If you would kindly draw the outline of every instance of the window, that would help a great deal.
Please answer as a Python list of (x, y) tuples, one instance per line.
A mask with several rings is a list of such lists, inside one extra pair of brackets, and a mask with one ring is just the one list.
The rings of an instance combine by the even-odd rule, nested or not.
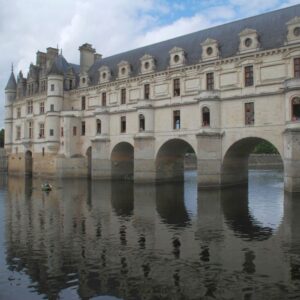
[(71, 78), (69, 81), (69, 89), (70, 91), (73, 87), (73, 81)]
[(250, 103), (245, 103), (245, 125), (254, 125), (254, 103), (252, 102), (248, 102)]
[(174, 111), (173, 112), (173, 129), (180, 129), (180, 111), (178, 110)]
[(41, 102), (40, 105), (40, 114), (44, 114), (44, 102)]
[(208, 107), (203, 107), (202, 110), (202, 126), (210, 126), (210, 111)]
[(22, 127), (18, 126), (16, 128), (16, 140), (20, 140), (21, 138), (21, 128)]
[(21, 107), (18, 107), (17, 110), (17, 118), (20, 118), (21, 116)]
[(244, 70), (245, 74), (245, 86), (253, 86), (253, 66), (246, 66)]
[(206, 73), (206, 80), (207, 90), (214, 90), (214, 73), (212, 72), (208, 73)]
[(31, 120), (28, 124), (28, 136), (30, 140), (33, 136), (33, 129)]
[(300, 58), (294, 58), (294, 77), (296, 78), (300, 78)]
[(150, 97), (150, 85), (149, 84), (145, 84), (144, 87), (144, 99), (149, 99)]
[(65, 128), (61, 127), (61, 137), (65, 136), (64, 135), (64, 129)]
[(103, 92), (102, 95), (102, 106), (105, 107), (106, 105), (106, 92)]
[(44, 123), (40, 123), (39, 126), (39, 138), (44, 138)]
[(173, 96), (180, 96), (180, 79), (176, 78), (178, 79), (174, 79), (173, 82)]
[(292, 121), (295, 121), (300, 120), (300, 97), (296, 97), (292, 99)]
[(81, 126), (81, 135), (84, 136), (85, 136), (86, 126), (85, 121), (82, 121)]
[(127, 117), (123, 116), (121, 118), (121, 133), (125, 133), (126, 131), (126, 118)]
[(55, 89), (55, 85), (53, 84), (51, 84), (51, 91), (54, 91)]
[(139, 131), (141, 132), (145, 130), (145, 118), (143, 114), (140, 114), (139, 117)]
[(125, 104), (126, 102), (126, 90), (127, 89), (123, 88), (121, 90), (121, 104)]
[(50, 107), (50, 111), (53, 112), (54, 110), (54, 104), (51, 104)]
[(45, 154), (45, 148), (43, 146), (42, 151), (42, 156), (46, 155)]
[(31, 100), (27, 102), (27, 112), (28, 114), (32, 114), (33, 112), (33, 104), (32, 100)]
[(86, 109), (86, 97), (84, 96), (82, 96), (81, 101), (81, 109), (84, 110)]
[(54, 129), (50, 129), (49, 131), (49, 135), (52, 136), (54, 136)]
[(101, 128), (102, 130), (101, 125), (101, 120), (97, 119), (96, 128), (97, 134), (101, 134)]
[(73, 126), (73, 136), (76, 136), (77, 134), (77, 127), (75, 126)]
[(82, 78), (82, 83), (85, 84), (86, 80), (85, 78)]
[(46, 80), (42, 80), (41, 83), (41, 92), (45, 92), (46, 90)]

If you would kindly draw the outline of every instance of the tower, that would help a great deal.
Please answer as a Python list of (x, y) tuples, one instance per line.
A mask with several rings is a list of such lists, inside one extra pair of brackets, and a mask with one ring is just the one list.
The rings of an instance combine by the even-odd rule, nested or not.
[(12, 66), (11, 74), (9, 79), (5, 88), (5, 146), (6, 150), (10, 153), (12, 151), (13, 133), (13, 103), (16, 98), (16, 94), (17, 86), (15, 77), (14, 75), (13, 68)]
[(45, 126), (46, 132), (45, 136), (48, 142), (47, 146), (49, 152), (55, 153), (58, 151), (60, 143), (60, 113), (62, 109), (63, 101), (63, 92), (64, 94), (63, 83), (64, 75), (59, 65), (59, 57), (57, 57), (52, 66), (48, 74), (48, 81), (47, 100), (46, 109), (47, 117)]

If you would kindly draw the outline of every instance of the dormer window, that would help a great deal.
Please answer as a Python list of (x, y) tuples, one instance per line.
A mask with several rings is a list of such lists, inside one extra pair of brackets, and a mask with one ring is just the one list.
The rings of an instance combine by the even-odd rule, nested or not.
[(109, 82), (108, 81), (110, 80), (111, 74), (110, 69), (106, 66), (102, 66), (99, 70), (99, 75), (100, 73), (99, 79), (99, 83)]
[(290, 44), (295, 42), (299, 42), (300, 40), (300, 17), (295, 17), (287, 23), (286, 23), (288, 31), (287, 40), (287, 44)]
[(151, 55), (146, 54), (141, 58), (140, 59), (141, 67), (140, 67), (142, 75), (143, 74), (148, 73), (153, 71), (155, 68), (155, 61), (153, 57)]
[(259, 49), (260, 45), (258, 39), (258, 34), (256, 30), (252, 29), (246, 28), (239, 34), (240, 38), (239, 52), (242, 53), (246, 52), (255, 51)]
[(201, 44), (202, 48), (202, 60), (208, 60), (215, 59), (219, 58), (219, 53), (218, 44), (216, 40), (208, 38)]
[(182, 48), (174, 47), (169, 51), (170, 57), (170, 67), (175, 67), (182, 66), (184, 65), (186, 60), (185, 57), (185, 53), (183, 49)]
[(85, 84), (86, 82), (86, 78), (84, 76), (82, 79), (82, 83)]
[(121, 78), (125, 78), (129, 76), (131, 72), (130, 64), (126, 61), (121, 61), (118, 65), (119, 70), (118, 77)]

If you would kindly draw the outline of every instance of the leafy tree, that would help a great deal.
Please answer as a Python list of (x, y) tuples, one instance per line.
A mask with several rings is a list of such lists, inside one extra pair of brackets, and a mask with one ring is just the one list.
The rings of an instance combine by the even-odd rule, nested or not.
[(3, 148), (4, 146), (4, 138), (5, 132), (3, 128), (0, 130), (0, 148)]
[(262, 141), (254, 148), (253, 153), (258, 154), (278, 154), (278, 152), (276, 148), (270, 143), (266, 141)]

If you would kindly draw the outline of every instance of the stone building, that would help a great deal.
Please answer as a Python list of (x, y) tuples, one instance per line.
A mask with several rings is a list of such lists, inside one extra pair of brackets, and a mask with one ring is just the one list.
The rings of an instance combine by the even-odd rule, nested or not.
[(48, 47), (46, 53), (38, 51), (35, 65), (31, 64), (26, 79), (20, 70), (16, 80), (12, 72), (5, 90), (6, 99), (5, 146), (9, 154), (9, 173), (29, 173), (40, 176), (111, 178), (133, 178), (137, 181), (151, 181), (177, 179), (183, 177), (183, 158), (186, 153), (194, 152), (197, 157), (198, 181), (200, 187), (228, 185), (246, 182), (248, 174), (248, 155), (259, 142), (266, 139), (277, 148), (283, 161), (286, 191), (300, 191), (300, 4), (276, 11), (200, 31), (105, 58), (95, 52), (91, 44), (83, 44), (80, 48), (80, 65), (69, 63), (57, 49)]

